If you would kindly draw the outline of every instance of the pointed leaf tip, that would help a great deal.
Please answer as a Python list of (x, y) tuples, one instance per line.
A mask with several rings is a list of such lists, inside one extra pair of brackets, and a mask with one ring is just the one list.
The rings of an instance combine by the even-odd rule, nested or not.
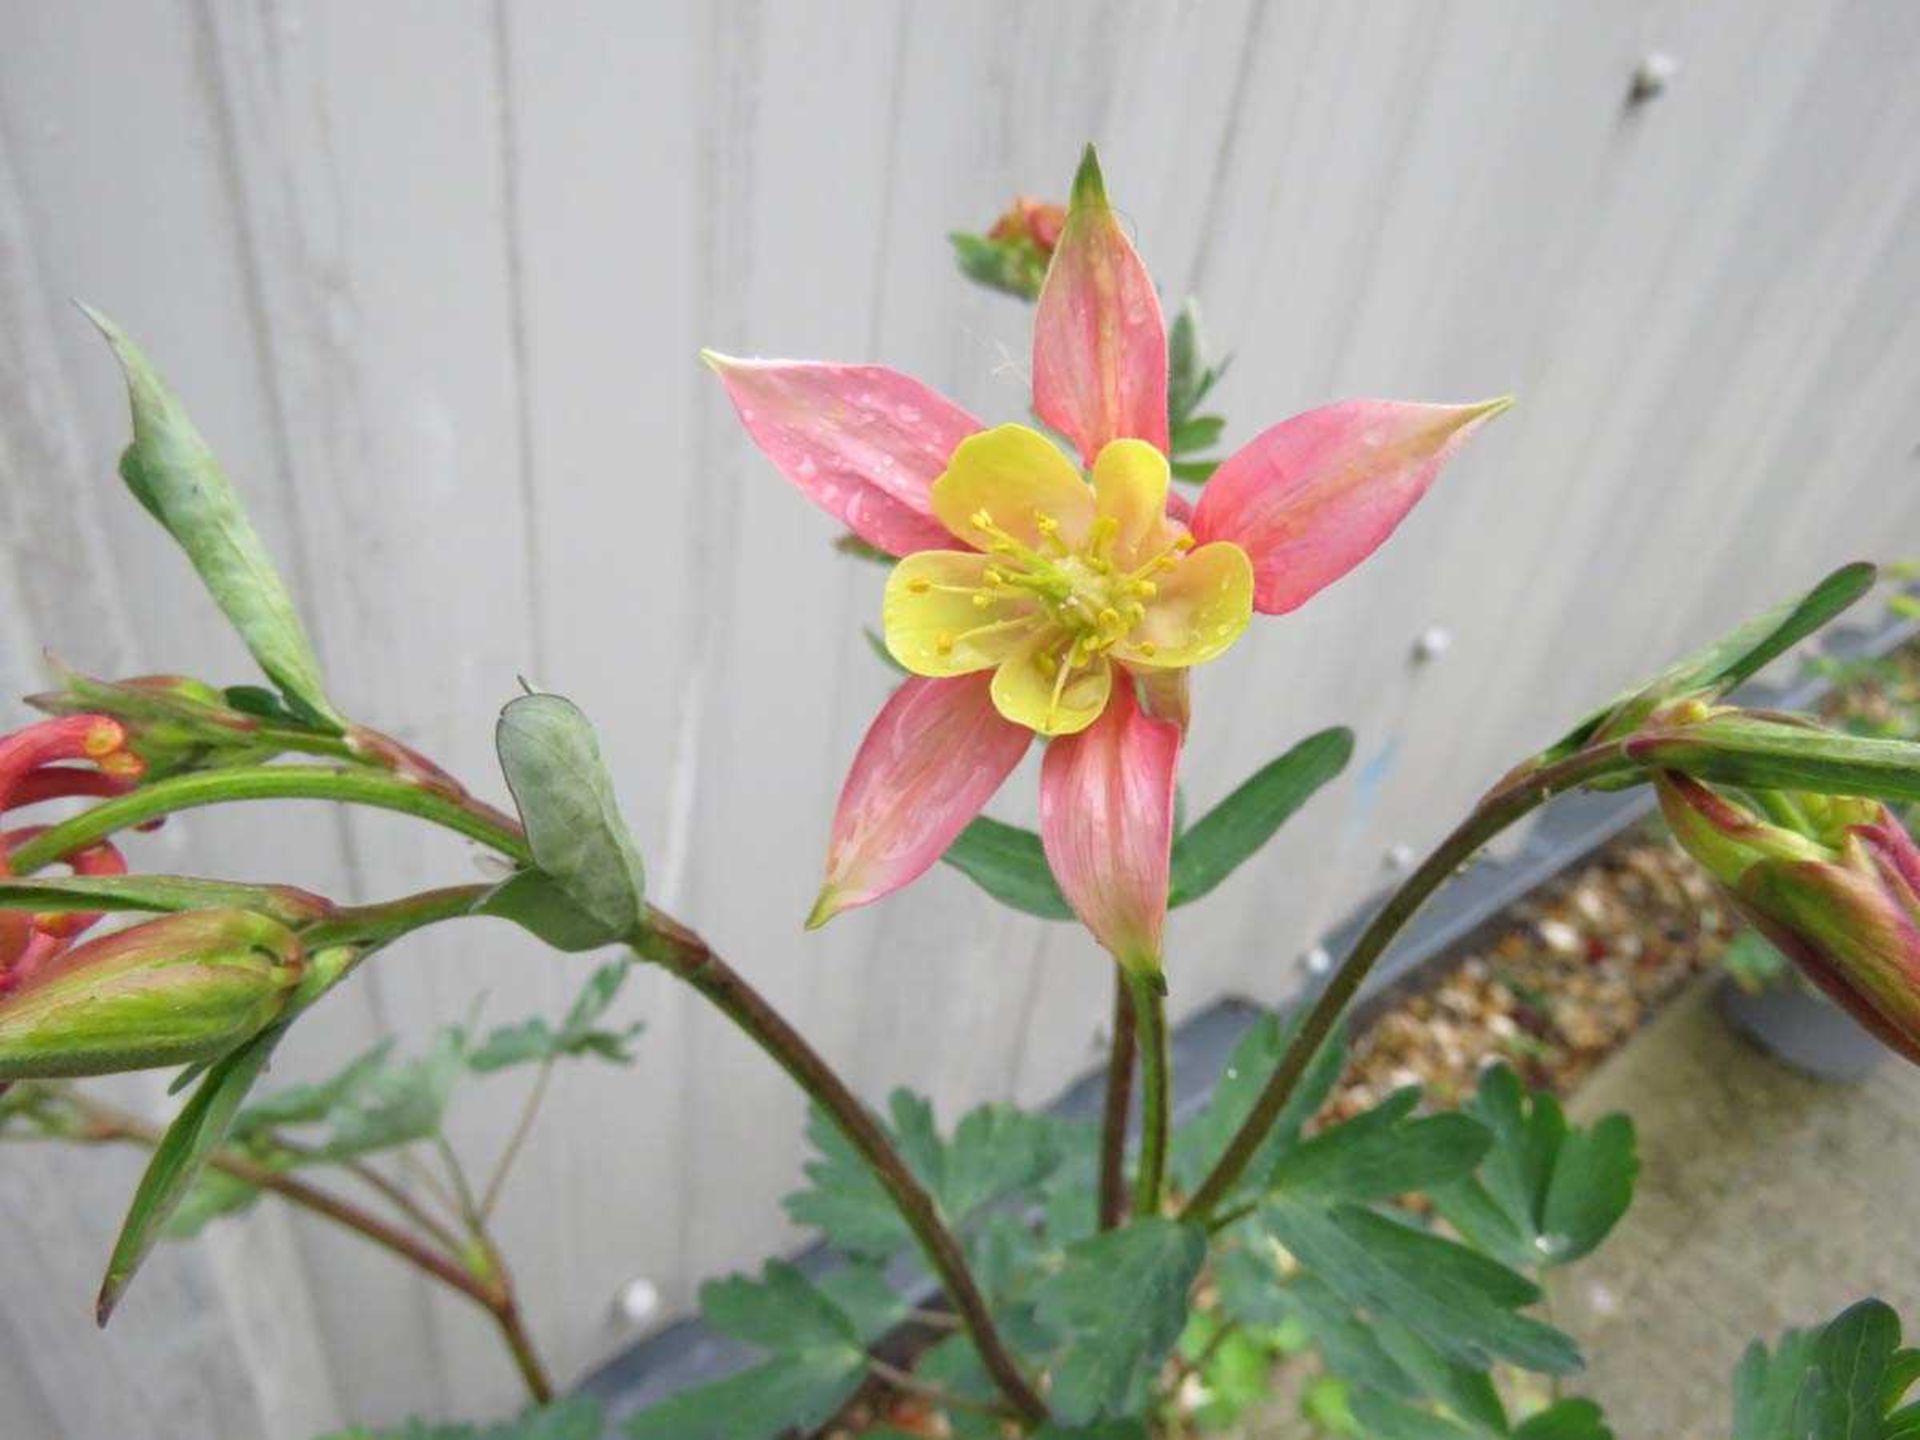
[(1107, 207), (1108, 201), (1095, 146), (1090, 141), (1085, 147), (1072, 184), (1070, 202), (1072, 209), (1087, 206)]
[(804, 923), (804, 928), (808, 931), (818, 930), (839, 914), (844, 907), (839, 893), (831, 884), (822, 887)]

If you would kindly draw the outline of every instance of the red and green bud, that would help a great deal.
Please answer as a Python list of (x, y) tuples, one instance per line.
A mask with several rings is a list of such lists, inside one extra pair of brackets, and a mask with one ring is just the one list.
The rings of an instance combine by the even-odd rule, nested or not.
[(1020, 195), (984, 235), (956, 233), (949, 237), (955, 248), (956, 261), (963, 274), (981, 284), (1029, 300), (1036, 299), (1043, 285), (1049, 264), (1067, 220), (1066, 206)]
[(58, 690), (27, 697), (30, 704), (47, 713), (60, 716), (93, 714), (111, 717), (125, 729), (130, 760), (136, 756), (143, 773), (152, 778), (216, 766), (260, 763), (278, 753), (280, 746), (262, 737), (260, 719), (231, 706), (222, 691), (190, 677), (167, 675), (139, 676), (121, 680), (102, 680), (60, 668)]
[(300, 941), (289, 928), (265, 916), (236, 909), (211, 909), (166, 916), (113, 933), (66, 951), (0, 995), (0, 1081), (94, 1075), (214, 1060), (262, 1031), (285, 1011), (307, 969)]
[(1886, 806), (1874, 800), (1796, 792), (1758, 792), (1753, 801), (1764, 816), (1681, 774), (1661, 771), (1655, 781), (1662, 808), (1678, 842), (1723, 885), (1738, 910), (1815, 984), (1894, 1050), (1920, 1064), (1920, 850)]

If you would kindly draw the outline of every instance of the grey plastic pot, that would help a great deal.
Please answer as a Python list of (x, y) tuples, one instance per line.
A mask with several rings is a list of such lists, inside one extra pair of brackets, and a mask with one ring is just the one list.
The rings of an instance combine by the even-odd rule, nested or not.
[(1789, 1066), (1816, 1079), (1840, 1083), (1860, 1083), (1888, 1053), (1884, 1045), (1843, 1010), (1803, 984), (1793, 980), (1750, 991), (1723, 976), (1717, 996), (1719, 1010), (1728, 1023)]

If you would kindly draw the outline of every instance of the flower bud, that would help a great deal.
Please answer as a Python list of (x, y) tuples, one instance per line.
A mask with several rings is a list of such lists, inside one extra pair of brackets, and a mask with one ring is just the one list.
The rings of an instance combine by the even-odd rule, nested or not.
[(166, 916), (107, 935), (71, 949), (0, 994), (0, 1081), (104, 1074), (216, 1059), (260, 1032), (281, 1014), (303, 974), (304, 960), (299, 939), (281, 923), (246, 910), (208, 909)]
[(230, 705), (221, 691), (192, 678), (168, 675), (141, 676), (115, 681), (97, 679), (61, 668), (59, 689), (27, 698), (36, 708), (54, 715), (94, 714), (109, 716), (123, 726), (128, 738), (127, 748), (152, 778), (215, 766), (256, 763), (272, 757), (279, 748), (259, 738), (260, 720)]
[(1720, 882), (1741, 914), (1828, 995), (1888, 1046), (1920, 1064), (1920, 852), (1898, 820), (1878, 801), (1794, 792), (1760, 792), (1755, 799), (1766, 819), (1686, 776), (1663, 771), (1654, 781), (1663, 811), (1678, 842)]
[(1067, 218), (1066, 206), (1021, 196), (1000, 216), (985, 235), (957, 233), (950, 236), (959, 268), (967, 277), (979, 283), (1028, 300), (1037, 298)]

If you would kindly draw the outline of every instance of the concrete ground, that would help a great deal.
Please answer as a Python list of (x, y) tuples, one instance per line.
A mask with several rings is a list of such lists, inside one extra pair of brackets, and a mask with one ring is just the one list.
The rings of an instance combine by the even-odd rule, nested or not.
[(1750, 1339), (1829, 1317), (1855, 1299), (1875, 1293), (1898, 1309), (1911, 1334), (1920, 1332), (1920, 1231), (1911, 1224), (1920, 1182), (1920, 1070), (1889, 1057), (1861, 1086), (1838, 1086), (1803, 1078), (1735, 1036), (1715, 1014), (1709, 983), (1678, 1001), (1583, 1085), (1570, 1109), (1584, 1121), (1615, 1109), (1630, 1113), (1638, 1129), (1642, 1170), (1633, 1205), (1618, 1230), (1593, 1256), (1564, 1273), (1552, 1295), (1555, 1320), (1580, 1340), (1591, 1368), (1569, 1388), (1601, 1402), (1619, 1440), (1705, 1440), (1729, 1433), (1731, 1371)]

